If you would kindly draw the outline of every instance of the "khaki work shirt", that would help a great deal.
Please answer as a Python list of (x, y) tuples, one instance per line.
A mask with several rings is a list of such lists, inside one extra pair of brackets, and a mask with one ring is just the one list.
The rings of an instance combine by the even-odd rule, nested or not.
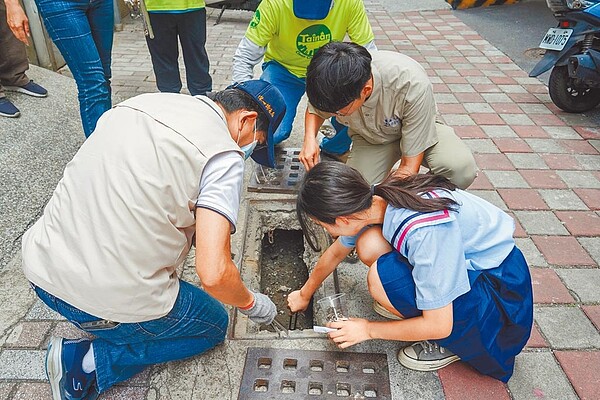
[[(346, 116), (335, 116), (338, 122), (349, 127), (349, 134), (351, 138), (356, 135), (360, 135), (368, 142), (374, 144), (386, 144), (400, 140), (400, 150), (403, 155), (409, 157), (416, 156), (437, 143), (438, 139), (435, 126), (437, 110), (433, 93), (432, 85), (423, 67), (415, 60), (405, 55), (396, 52), (379, 50), (372, 52), (372, 61), (373, 91), (371, 95), (359, 109), (350, 115)], [(308, 109), (310, 113), (316, 114), (323, 118), (329, 118), (331, 114), (317, 110), (309, 103)]]

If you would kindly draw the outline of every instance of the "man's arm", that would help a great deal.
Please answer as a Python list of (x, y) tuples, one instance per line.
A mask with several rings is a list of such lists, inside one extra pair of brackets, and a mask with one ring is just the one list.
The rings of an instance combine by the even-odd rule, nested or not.
[(299, 158), (307, 172), (319, 162), (319, 153), (320, 155), (319, 145), (317, 139), (317, 134), (319, 129), (325, 120), (325, 119), (316, 114), (310, 112), (308, 106), (305, 113), (305, 133), (302, 150), (299, 155)]
[(233, 83), (242, 82), (253, 79), (253, 68), (260, 62), (264, 55), (267, 47), (262, 47), (256, 44), (249, 39), (245, 37), (240, 41), (233, 58), (233, 66), (232, 79)]
[(424, 152), (411, 157), (403, 156), (401, 158), (400, 164), (397, 170), (393, 174), (399, 177), (405, 177), (415, 175), (419, 172), (420, 167), (424, 157)]
[(246, 307), (252, 303), (254, 296), (246, 287), (242, 281), (238, 270), (231, 258), (230, 235), (231, 226), (229, 220), (219, 213), (206, 208), (197, 208), (196, 213), (196, 270), (205, 291), (216, 299), (224, 303), (238, 307)]
[(18, 0), (5, 0), (6, 9), (7, 15), (7, 22), (9, 27), (16, 37), (26, 45), (29, 45), (28, 38), (30, 35), (30, 30), (27, 16), (26, 15), (19, 3)]

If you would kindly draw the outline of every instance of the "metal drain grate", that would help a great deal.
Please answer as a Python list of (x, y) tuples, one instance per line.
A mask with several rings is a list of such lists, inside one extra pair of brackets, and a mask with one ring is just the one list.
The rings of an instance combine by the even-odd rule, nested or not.
[(301, 149), (297, 148), (283, 148), (276, 151), (276, 168), (271, 169), (255, 163), (253, 172), (248, 187), (248, 191), (268, 193), (279, 193), (292, 194), (297, 192), (297, 188), (304, 175), (304, 168), (298, 157)]
[(248, 348), (238, 400), (273, 399), (343, 399), (391, 399), (391, 391), (389, 381), (389, 374), (386, 354), (296, 350), (292, 349)]

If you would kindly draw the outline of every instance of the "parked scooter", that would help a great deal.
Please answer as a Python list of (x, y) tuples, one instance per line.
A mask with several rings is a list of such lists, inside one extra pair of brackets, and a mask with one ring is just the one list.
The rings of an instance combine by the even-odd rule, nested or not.
[(548, 6), (553, 12), (555, 17), (559, 22), (557, 28), (550, 28), (540, 43), (539, 47), (547, 50), (545, 55), (528, 75), (532, 77), (538, 76), (554, 67), (551, 73), (548, 86), (550, 96), (555, 105), (567, 112), (577, 113), (591, 110), (600, 103), (600, 0), (546, 0)]
[(257, 8), (261, 0), (205, 0), (206, 7), (217, 8), (221, 10), (219, 15), (216, 20), (215, 25), (219, 23), (223, 14), (225, 10), (229, 9), (234, 10), (239, 10), (256, 11)]

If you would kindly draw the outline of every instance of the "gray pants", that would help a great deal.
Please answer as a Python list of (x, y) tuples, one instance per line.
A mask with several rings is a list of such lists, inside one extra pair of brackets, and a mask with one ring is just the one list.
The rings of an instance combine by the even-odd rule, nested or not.
[[(444, 176), (460, 188), (465, 189), (474, 181), (477, 171), (477, 167), (473, 156), (469, 148), (457, 137), (452, 128), (436, 122), (436, 129), (438, 136), (438, 143), (429, 148), (425, 152), (422, 165), (427, 168), (434, 174)], [(355, 132), (349, 131), (353, 143), (347, 163), (361, 172), (367, 181), (372, 184), (380, 182), (387, 176), (394, 165), (401, 157), (401, 151), (400, 140), (385, 144), (371, 144)]]
[(29, 66), (25, 44), (18, 40), (14, 35), (10, 29), (7, 22), (6, 6), (4, 0), (0, 0), (0, 98), (5, 97), (3, 85), (12, 86), (22, 86), (27, 84), (30, 80), (24, 72), (28, 70)]

